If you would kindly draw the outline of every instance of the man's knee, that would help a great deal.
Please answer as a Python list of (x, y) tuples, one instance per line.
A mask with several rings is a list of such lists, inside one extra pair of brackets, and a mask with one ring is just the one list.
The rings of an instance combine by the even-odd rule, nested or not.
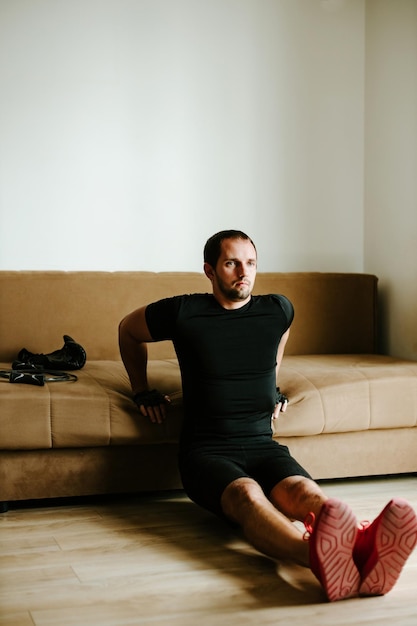
[(272, 490), (270, 496), (271, 501), (274, 505), (279, 510), (291, 519), (299, 519), (300, 510), (303, 513), (306, 509), (319, 512), (323, 503), (327, 499), (318, 484), (310, 478), (302, 476), (291, 476), (278, 483)]
[(277, 483), (273, 489), (271, 493), (290, 493), (293, 497), (295, 493), (301, 496), (306, 493), (309, 493), (312, 489), (316, 490), (316, 483), (310, 479), (301, 475), (294, 475), (286, 478)]
[(239, 523), (248, 507), (251, 507), (261, 500), (266, 498), (259, 484), (251, 478), (243, 477), (235, 480), (227, 486), (222, 495), (221, 500), (221, 504), (224, 514), (233, 521)]

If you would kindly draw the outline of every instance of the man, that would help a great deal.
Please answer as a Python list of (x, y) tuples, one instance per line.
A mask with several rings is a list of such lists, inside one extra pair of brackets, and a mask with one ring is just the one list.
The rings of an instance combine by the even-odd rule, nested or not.
[[(379, 595), (387, 593), (394, 585), (406, 560), (417, 542), (417, 518), (409, 503), (393, 498), (370, 526), (359, 528), (352, 510), (342, 501), (327, 498), (319, 486), (289, 453), (288, 449), (272, 439), (271, 420), (287, 408), (286, 398), (277, 392), (277, 377), (293, 318), (293, 307), (284, 295), (252, 296), (257, 268), (257, 253), (253, 241), (243, 232), (232, 230), (214, 234), (204, 247), (204, 272), (212, 284), (212, 294), (193, 294), (164, 299), (138, 309), (123, 319), (120, 325), (120, 351), (131, 383), (134, 399), (142, 415), (157, 423), (165, 419), (168, 397), (156, 390), (149, 390), (147, 378), (147, 342), (171, 339), (175, 347), (182, 375), (184, 419), (180, 444), (179, 465), (185, 491), (193, 501), (241, 527), (248, 541), (261, 552), (275, 559), (288, 559), (311, 568), (331, 601), (362, 595)], [(303, 521), (306, 528), (304, 536), (291, 520)]]

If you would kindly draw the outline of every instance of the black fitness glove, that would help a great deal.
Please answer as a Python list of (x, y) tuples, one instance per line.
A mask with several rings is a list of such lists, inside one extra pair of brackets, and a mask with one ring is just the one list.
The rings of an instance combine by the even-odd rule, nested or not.
[(55, 370), (64, 371), (81, 369), (85, 364), (87, 357), (86, 353), (83, 347), (77, 343), (69, 335), (63, 335), (64, 346), (60, 349), (47, 354), (40, 353), (36, 354), (29, 351), (24, 348), (18, 353), (16, 361), (12, 365), (13, 369), (18, 369), (14, 366), (17, 364), (26, 368), (33, 366), (44, 368), (46, 370)]
[(288, 397), (284, 394), (280, 392), (280, 388), (278, 386), (276, 389), (276, 396), (275, 403), (278, 404), (280, 403), (283, 404), (286, 402), (288, 403)]
[(147, 390), (140, 392), (136, 393), (133, 397), (134, 402), (136, 403), (138, 407), (143, 406), (146, 408), (158, 406), (167, 402), (165, 396), (155, 389), (152, 390)]

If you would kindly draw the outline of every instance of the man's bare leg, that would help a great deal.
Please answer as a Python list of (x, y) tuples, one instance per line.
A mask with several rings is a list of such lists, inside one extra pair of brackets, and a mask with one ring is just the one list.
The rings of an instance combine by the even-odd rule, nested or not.
[(328, 499), (318, 484), (311, 479), (301, 476), (291, 476), (278, 483), (272, 490), (270, 495), (270, 499), (273, 504), (279, 511), (292, 520), (304, 521), (311, 512), (317, 517), (321, 510), (323, 505)]
[[(327, 498), (315, 482), (304, 477), (292, 477), (282, 481), (272, 490), (271, 501), (265, 496), (260, 486), (250, 478), (241, 478), (228, 485), (222, 496), (222, 505), (224, 513), (232, 520), (240, 525), (248, 541), (259, 551), (273, 558), (289, 560), (302, 565), (310, 567), (323, 586), (329, 600), (339, 600), (343, 598), (355, 597), (359, 594), (360, 575), (353, 558), (353, 553), (358, 527), (356, 518), (347, 505), (338, 500)], [(290, 520), (303, 520), (308, 517), (311, 536), (309, 541), (304, 541), (303, 533)]]
[(303, 477), (292, 477), (281, 482), (274, 489), (271, 495), (271, 501), (266, 497), (261, 488), (255, 481), (249, 478), (240, 478), (229, 485), (225, 490), (222, 496), (222, 507), (226, 516), (241, 527), (246, 538), (253, 547), (272, 558), (290, 560), (305, 566), (309, 566), (309, 543), (303, 540), (303, 534), (289, 519), (303, 520), (312, 511), (317, 517), (323, 505), (327, 499), (318, 486), (312, 481)]

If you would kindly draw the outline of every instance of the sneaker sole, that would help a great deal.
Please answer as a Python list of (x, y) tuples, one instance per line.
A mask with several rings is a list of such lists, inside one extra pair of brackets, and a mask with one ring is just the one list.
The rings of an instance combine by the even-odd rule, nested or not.
[(406, 561), (417, 543), (417, 516), (413, 509), (406, 501), (399, 499), (393, 499), (387, 506), (383, 517), (376, 531), (375, 540), (375, 549), (363, 569), (363, 579), (358, 593), (363, 596), (383, 595), (389, 592), (395, 584)]
[(356, 539), (358, 527), (356, 517), (348, 506), (339, 500), (331, 499), (326, 502), (317, 521), (314, 532), (315, 548), (320, 566), (320, 580), (330, 601), (334, 601), (359, 596), (360, 575), (353, 558), (353, 549)]

